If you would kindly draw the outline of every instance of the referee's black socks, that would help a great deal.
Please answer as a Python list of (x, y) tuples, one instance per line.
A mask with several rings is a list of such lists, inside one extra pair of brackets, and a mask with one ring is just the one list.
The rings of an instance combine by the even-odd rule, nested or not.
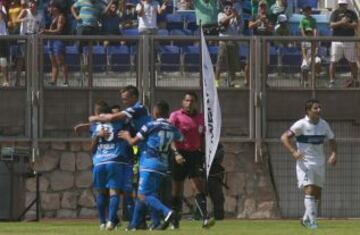
[(195, 197), (195, 203), (200, 213), (203, 220), (209, 218), (207, 209), (206, 196), (204, 193), (197, 193)]

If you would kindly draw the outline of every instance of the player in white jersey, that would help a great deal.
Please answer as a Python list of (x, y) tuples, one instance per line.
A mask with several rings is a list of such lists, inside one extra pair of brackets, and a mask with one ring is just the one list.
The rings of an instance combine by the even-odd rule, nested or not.
[[(301, 223), (306, 227), (313, 229), (319, 227), (316, 220), (318, 204), (321, 197), (321, 190), (325, 181), (325, 156), (323, 148), (323, 143), (325, 139), (329, 140), (331, 153), (327, 163), (334, 166), (336, 163), (336, 143), (334, 134), (327, 122), (320, 118), (321, 108), (319, 101), (313, 99), (307, 101), (305, 104), (305, 108), (306, 116), (293, 124), (288, 131), (284, 132), (281, 137), (281, 140), (286, 149), (291, 153), (296, 162), (296, 169), (298, 184), (298, 186), (304, 190), (305, 197), (304, 202), (305, 208), (305, 212)], [(291, 140), (294, 136), (296, 139), (296, 149), (293, 145)]]

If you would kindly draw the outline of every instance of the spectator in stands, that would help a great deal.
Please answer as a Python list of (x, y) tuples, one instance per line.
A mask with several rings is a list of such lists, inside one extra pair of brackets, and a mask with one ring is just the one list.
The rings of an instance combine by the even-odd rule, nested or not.
[(271, 21), (273, 25), (276, 23), (277, 19), (280, 14), (286, 14), (287, 6), (287, 1), (285, 0), (276, 0), (276, 2), (272, 5), (271, 5), (270, 9), (270, 13)]
[(126, 5), (125, 9), (122, 13), (121, 24), (122, 24), (122, 28), (124, 29), (137, 27), (137, 13), (135, 9), (135, 5), (132, 3), (126, 3)]
[[(0, 70), (3, 74), (5, 80), (2, 84), (2, 86), (6, 87), (9, 86), (9, 80), (7, 68), (8, 47), (8, 43), (5, 41), (0, 41)], [(6, 20), (6, 15), (3, 11), (2, 9), (3, 5), (2, 1), (0, 0), (0, 36), (8, 35)]]
[(161, 14), (166, 10), (167, 4), (166, 6), (167, 2), (166, 0), (160, 7), (160, 5), (157, 1), (153, 0), (142, 0), (137, 4), (136, 9), (138, 17), (138, 28), (139, 34), (157, 34), (157, 14)]
[[(219, 46), (219, 52), (217, 61), (215, 78), (216, 80), (216, 86), (220, 86), (220, 78), (221, 72), (224, 68), (228, 71), (229, 75), (229, 80), (228, 84), (231, 86), (234, 86), (236, 71), (240, 66), (239, 47), (238, 43), (235, 41), (220, 41)], [(240, 16), (233, 7), (232, 1), (228, 1), (224, 3), (223, 12), (218, 13), (218, 22), (220, 30), (219, 36), (222, 37), (237, 35), (239, 35), (240, 23)]]
[(204, 34), (207, 35), (216, 35), (216, 37), (219, 33), (218, 28), (218, 24), (217, 19), (220, 7), (219, 2), (220, 1), (214, 0), (194, 0), (195, 14), (196, 14), (197, 24), (199, 27), (201, 24)]
[[(120, 26), (121, 19), (120, 14), (120, 13), (117, 8), (117, 6), (115, 2), (112, 2), (110, 5), (109, 11), (103, 16), (102, 24), (103, 32), (104, 35), (121, 35)], [(104, 46), (108, 46), (109, 45), (109, 41), (105, 41), (104, 44)]]
[(290, 34), (288, 24), (288, 19), (286, 15), (284, 14), (282, 14), (277, 17), (277, 22), (274, 29), (275, 29), (275, 35), (278, 36), (289, 36)]
[[(97, 35), (99, 32), (99, 21), (101, 16), (107, 12), (114, 0), (110, 0), (106, 7), (102, 2), (95, 0), (77, 0), (71, 7), (71, 12), (74, 17), (78, 22), (77, 29), (77, 35)], [(82, 43), (80, 43), (80, 50), (82, 50)]]
[(12, 0), (8, 9), (8, 28), (9, 34), (19, 34), (20, 32), (20, 23), (16, 21), (19, 15), (23, 8), (25, 8), (25, 4), (20, 2), (20, 0)]
[(253, 34), (256, 35), (264, 36), (268, 35), (272, 35), (273, 31), (273, 26), (271, 23), (270, 18), (267, 12), (268, 12), (267, 5), (266, 1), (263, 0), (259, 2), (259, 8), (258, 13), (257, 15), (252, 17), (251, 21), (249, 23), (249, 28), (253, 30)]
[(176, 6), (177, 8), (177, 10), (193, 10), (194, 8), (193, 1), (191, 0), (177, 0)]
[(312, 36), (314, 36), (314, 38), (317, 34), (317, 23), (315, 18), (311, 16), (312, 12), (312, 10), (311, 6), (305, 6), (303, 9), (303, 17), (300, 21), (300, 25), (299, 26), (301, 33), (301, 34), (303, 37), (308, 36), (310, 30), (312, 32)]
[[(313, 43), (310, 41), (305, 41), (301, 43), (302, 61), (301, 67), (302, 75), (301, 83), (304, 87), (308, 87), (309, 86), (308, 79), (308, 75), (312, 65), (312, 55), (314, 55), (315, 63), (315, 74), (319, 74), (321, 70), (321, 60), (319, 56), (317, 56), (318, 52), (318, 46), (316, 45), (313, 46)], [(310, 37), (314, 36), (314, 29), (310, 27), (304, 29), (305, 36)]]
[[(31, 35), (39, 33), (43, 29), (45, 24), (43, 15), (38, 9), (38, 0), (30, 0), (28, 4), (29, 8), (23, 9), (20, 13), (18, 17), (15, 22), (16, 23), (20, 22), (20, 35)], [(26, 53), (25, 54), (26, 48), (24, 42), (18, 42), (21, 43), (19, 49), (17, 56), (16, 63), (16, 79), (15, 86), (20, 85), (20, 78), (22, 69), (24, 65), (24, 60)]]
[[(261, 0), (251, 0), (252, 8), (252, 16), (256, 16), (258, 14), (258, 10), (259, 2), (263, 1)], [(266, 0), (266, 2), (268, 6), (272, 6), (275, 2), (277, 0)]]
[[(68, 69), (65, 63), (65, 45), (63, 41), (59, 40), (50, 40), (49, 43), (50, 58), (52, 66), (52, 71), (50, 85), (56, 85), (59, 72), (60, 68), (62, 72), (64, 77), (64, 86), (68, 86)], [(52, 16), (52, 20), (51, 24), (49, 28), (42, 31), (42, 33), (46, 34), (55, 35), (61, 35), (64, 33), (66, 26), (66, 18), (61, 9), (60, 5), (55, 2), (50, 2), (49, 6), (50, 8), (50, 15)]]
[[(355, 42), (340, 42), (332, 42), (331, 47), (331, 51), (330, 76), (330, 82), (329, 87), (333, 87), (335, 84), (335, 77), (337, 61), (338, 63), (344, 56), (349, 63), (351, 68), (352, 79), (347, 82), (346, 85), (348, 87), (354, 86), (358, 83), (357, 78), (357, 70), (356, 57)], [(348, 9), (348, 0), (338, 0), (339, 7), (331, 14), (330, 21), (330, 26), (333, 30), (333, 36), (355, 37), (355, 30), (358, 26), (358, 17), (356, 13), (352, 10)]]

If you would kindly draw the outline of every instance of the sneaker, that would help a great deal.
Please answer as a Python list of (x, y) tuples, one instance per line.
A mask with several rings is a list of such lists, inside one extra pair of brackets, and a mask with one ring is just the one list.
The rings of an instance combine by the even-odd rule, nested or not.
[(335, 84), (335, 81), (334, 80), (330, 80), (328, 87), (330, 88), (334, 88)]
[(166, 230), (170, 224), (171, 223), (175, 220), (175, 216), (176, 216), (174, 211), (171, 210), (167, 215), (164, 220), (164, 222), (154, 229), (157, 230)]
[(118, 221), (114, 223), (110, 221), (108, 221), (106, 225), (106, 230), (108, 231), (117, 230), (118, 228), (119, 221), (118, 223)]
[(107, 224), (104, 223), (100, 224), (99, 229), (101, 231), (105, 231), (106, 229), (106, 225)]
[(130, 231), (134, 231), (138, 230), (134, 227), (130, 226), (130, 223), (126, 229), (125, 227), (125, 231), (129, 232)]
[(5, 82), (1, 85), (4, 87), (9, 87), (9, 83), (7, 82)]
[(65, 81), (63, 84), (63, 86), (68, 87), (69, 85), (68, 81)]
[(311, 229), (316, 229), (320, 226), (315, 222), (311, 223), (310, 223), (308, 228)]
[(202, 228), (206, 228), (207, 229), (215, 225), (215, 220), (212, 218), (206, 218), (208, 219), (204, 219), (202, 224)]
[(306, 228), (309, 228), (310, 226), (310, 222), (311, 221), (307, 220), (300, 219), (300, 224)]

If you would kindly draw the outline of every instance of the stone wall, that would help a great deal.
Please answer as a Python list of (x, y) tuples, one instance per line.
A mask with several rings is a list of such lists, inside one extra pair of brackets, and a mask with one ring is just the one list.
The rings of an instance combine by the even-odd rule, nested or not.
[[(36, 170), (42, 173), (40, 180), (41, 202), (41, 216), (48, 218), (83, 218), (96, 217), (94, 193), (91, 186), (92, 176), (91, 172), (92, 164), (91, 157), (89, 154), (89, 143), (42, 143), (40, 146), (40, 156), (34, 166)], [(258, 164), (254, 163), (254, 146), (250, 143), (224, 143), (225, 151), (225, 156), (223, 164), (226, 170), (225, 178), (229, 189), (224, 188), (225, 198), (225, 210), (228, 217), (237, 218), (272, 218), (277, 217), (277, 204), (274, 196), (273, 189), (270, 179), (268, 169), (265, 163)], [(30, 178), (26, 180), (26, 204), (28, 205), (35, 196), (35, 178)], [(184, 195), (192, 202), (194, 195), (188, 183), (186, 183)], [(35, 213), (35, 206), (27, 215), (27, 218), (33, 217)], [(212, 207), (210, 201), (208, 206)]]

